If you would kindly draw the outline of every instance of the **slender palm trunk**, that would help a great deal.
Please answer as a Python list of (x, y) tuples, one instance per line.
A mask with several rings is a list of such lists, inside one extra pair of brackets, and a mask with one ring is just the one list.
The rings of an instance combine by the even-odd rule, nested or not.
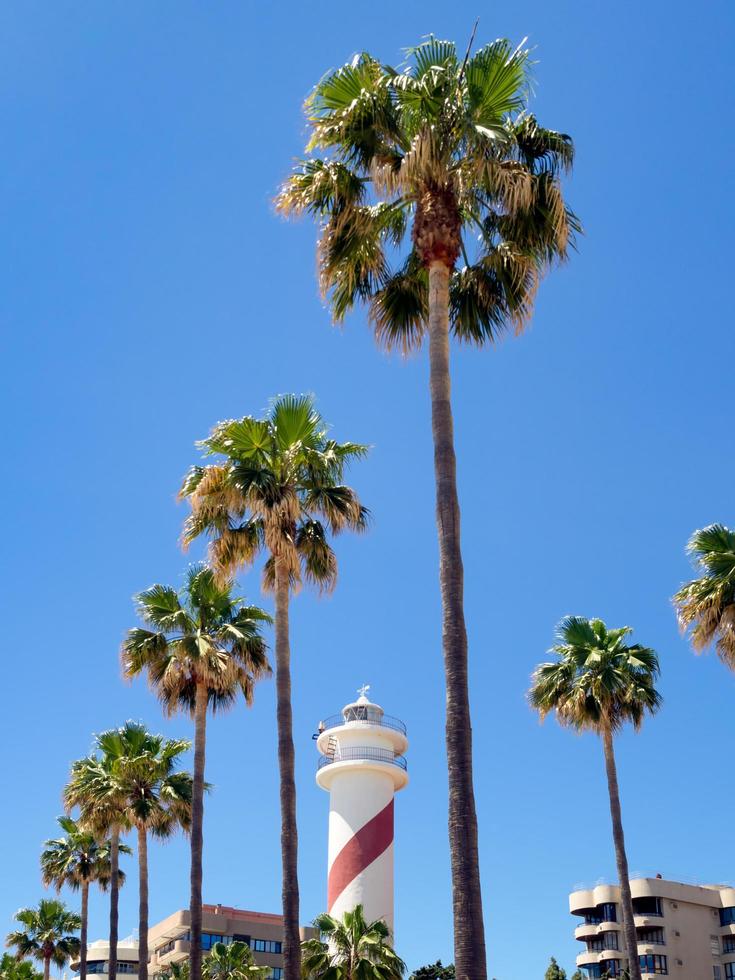
[(608, 785), (612, 826), (618, 874), (620, 883), (623, 926), (623, 945), (628, 961), (629, 980), (641, 980), (641, 974), (637, 948), (637, 941), (629, 877), (629, 872), (624, 837), (619, 790), (612, 732), (607, 727), (602, 730), (602, 736)]
[(119, 843), (120, 829), (116, 825), (111, 828), (110, 843), (110, 916), (109, 939), (109, 980), (116, 980), (117, 967), (118, 937), (119, 869)]
[(84, 878), (81, 883), (81, 909), (80, 913), (81, 917), (80, 942), (79, 975), (79, 980), (86, 980), (87, 972), (87, 952), (88, 930), (88, 909), (89, 887), (89, 879)]
[(190, 950), (190, 980), (201, 980), (202, 950), (201, 940), (202, 922), (202, 864), (203, 842), (203, 806), (206, 734), (208, 691), (206, 685), (200, 682), (197, 686), (194, 718), (195, 724), (195, 743), (192, 797), (191, 834), (191, 871), (190, 928), (191, 935)]
[(139, 887), (139, 957), (138, 980), (148, 980), (148, 926), (149, 910), (148, 881), (148, 862), (147, 833), (145, 827), (138, 826)]
[(43, 972), (44, 980), (49, 980), (50, 976), (50, 966), (51, 958), (50, 954), (45, 954), (43, 964)]
[(463, 607), (463, 568), (460, 537), (460, 512), (456, 482), (456, 460), (454, 446), (449, 359), (449, 269), (443, 262), (433, 261), (429, 270), (429, 343), (431, 404), (442, 608), (442, 639), (446, 687), (446, 736), (449, 788), (449, 836), (452, 876), (455, 966), (457, 980), (486, 980), (487, 972), (479, 865), (477, 823), (472, 776), (472, 743), (468, 683), (468, 649)]
[(284, 922), (284, 940), (283, 951), (285, 980), (301, 980), (301, 956), (299, 922), (299, 892), (297, 858), (298, 850), (298, 839), (296, 819), (296, 794), (294, 772), (294, 750), (292, 726), (289, 627), (289, 573), (284, 564), (277, 558), (275, 590), (275, 637), (278, 749), (280, 785), (282, 877), (282, 898)]

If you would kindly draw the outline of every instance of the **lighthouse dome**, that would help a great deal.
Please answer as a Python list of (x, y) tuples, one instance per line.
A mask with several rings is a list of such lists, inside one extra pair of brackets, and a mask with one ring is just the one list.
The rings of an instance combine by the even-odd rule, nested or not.
[(360, 690), (358, 699), (354, 702), (347, 704), (342, 710), (342, 715), (345, 722), (352, 722), (356, 721), (381, 723), (380, 722), (384, 714), (383, 708), (379, 705), (370, 701), (366, 695), (370, 685), (365, 685)]

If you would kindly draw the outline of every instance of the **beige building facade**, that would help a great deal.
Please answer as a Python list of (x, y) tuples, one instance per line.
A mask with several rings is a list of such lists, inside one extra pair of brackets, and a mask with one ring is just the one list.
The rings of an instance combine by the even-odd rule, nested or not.
[[(244, 941), (249, 945), (258, 964), (270, 967), (269, 979), (281, 980), (283, 973), (282, 945), (284, 933), (283, 919), (281, 915), (243, 910), (227, 906), (203, 904), (202, 941), (204, 956), (216, 942)], [(188, 956), (190, 947), (190, 913), (188, 909), (177, 911), (151, 928), (149, 932), (149, 971), (151, 975), (171, 963), (183, 960)], [(318, 936), (317, 931), (310, 927), (301, 927), (302, 940)]]
[[(662, 879), (642, 877), (630, 880), (640, 965), (643, 977), (669, 976), (682, 980), (735, 980), (735, 888), (721, 885), (695, 886)], [(602, 884), (591, 889), (575, 891), (569, 897), (570, 912), (584, 920), (575, 930), (575, 937), (586, 947), (577, 957), (577, 965), (588, 978), (618, 977), (625, 965), (619, 886)]]

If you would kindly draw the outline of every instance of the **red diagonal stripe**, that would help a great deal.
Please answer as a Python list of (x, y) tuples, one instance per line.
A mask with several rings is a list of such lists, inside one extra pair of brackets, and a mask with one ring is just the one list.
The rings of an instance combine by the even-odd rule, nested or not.
[(392, 798), (388, 805), (361, 828), (344, 846), (335, 859), (330, 869), (328, 879), (328, 908), (330, 909), (347, 885), (385, 851), (393, 841), (394, 833), (394, 804)]

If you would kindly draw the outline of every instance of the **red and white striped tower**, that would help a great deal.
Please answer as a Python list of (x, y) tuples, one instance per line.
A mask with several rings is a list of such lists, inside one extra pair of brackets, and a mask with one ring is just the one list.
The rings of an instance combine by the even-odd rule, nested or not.
[(381, 706), (368, 701), (366, 685), (359, 692), (358, 700), (345, 706), (340, 714), (320, 722), (317, 746), (320, 753), (317, 784), (330, 793), (328, 864), (328, 913), (337, 918), (361, 903), (367, 921), (383, 919), (393, 933), (394, 874), (393, 870), (394, 794), (409, 782), (404, 754), (408, 745), (405, 724), (385, 714)]

